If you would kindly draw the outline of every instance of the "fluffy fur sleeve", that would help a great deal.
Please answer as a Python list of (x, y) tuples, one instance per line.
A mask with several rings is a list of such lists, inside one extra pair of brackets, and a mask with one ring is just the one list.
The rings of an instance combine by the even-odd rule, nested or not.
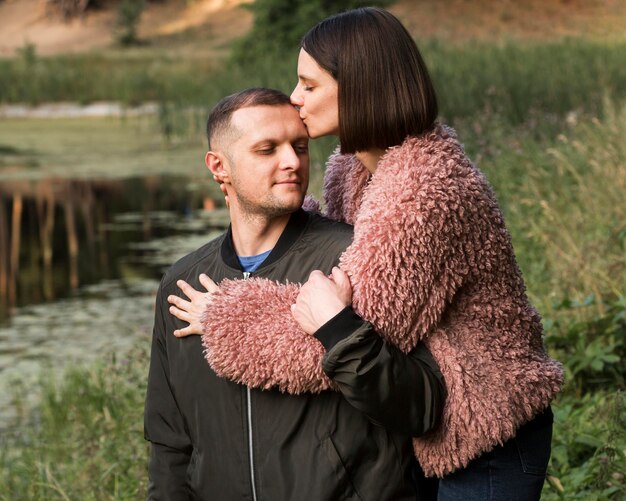
[(205, 357), (215, 372), (221, 377), (256, 388), (267, 389), (273, 387), (292, 394), (308, 392), (316, 393), (332, 387), (331, 382), (322, 370), (321, 361), (325, 352), (320, 342), (300, 329), (291, 314), (290, 305), (294, 303), (299, 290), (298, 284), (281, 285), (270, 280), (253, 278), (248, 280), (227, 280), (222, 283), (203, 319), (204, 329), (203, 342), (205, 349)]

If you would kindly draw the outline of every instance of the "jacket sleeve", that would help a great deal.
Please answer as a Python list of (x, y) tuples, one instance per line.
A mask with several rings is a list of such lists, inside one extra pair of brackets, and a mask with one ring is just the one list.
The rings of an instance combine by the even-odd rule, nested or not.
[(338, 387), (345, 399), (375, 422), (389, 429), (415, 437), (423, 435), (437, 426), (445, 400), (445, 388), (443, 378), (435, 361), (426, 347), (422, 342), (408, 354), (403, 354), (399, 349), (383, 340), (370, 323), (363, 320), (349, 306), (324, 325), (314, 335), (323, 343), (327, 351), (322, 363), (324, 371)]
[(165, 325), (162, 312), (163, 305), (161, 287), (157, 294), (155, 318), (144, 417), (144, 437), (152, 443), (148, 468), (149, 480), (147, 499), (151, 501), (162, 500), (178, 500), (191, 499), (187, 483), (187, 470), (191, 459), (192, 447), (185, 425), (170, 386), (168, 357), (165, 345)]

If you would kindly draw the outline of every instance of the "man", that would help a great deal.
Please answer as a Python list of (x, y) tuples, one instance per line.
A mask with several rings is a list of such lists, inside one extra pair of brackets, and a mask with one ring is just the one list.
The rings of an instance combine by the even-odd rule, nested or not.
[[(181, 279), (199, 289), (198, 277), (202, 272), (218, 283), (225, 279), (244, 279), (251, 275), (280, 281), (305, 282), (314, 269), (329, 274), (353, 236), (350, 226), (307, 213), (300, 208), (308, 186), (308, 135), (287, 95), (268, 89), (250, 89), (225, 98), (212, 110), (206, 127), (210, 146), (205, 162), (213, 174), (227, 182), (231, 223), (227, 232), (174, 264), (164, 277), (158, 290), (145, 414), (145, 437), (151, 442), (148, 499), (244, 500), (341, 500), (350, 499), (395, 500), (416, 499), (410, 476), (414, 461), (409, 434), (385, 428), (367, 417), (367, 409), (356, 410), (340, 392), (297, 395), (251, 389), (216, 376), (204, 359), (200, 336), (177, 338), (172, 333), (186, 325), (168, 313), (167, 295), (180, 294), (176, 283)], [(434, 427), (433, 407), (441, 411), (443, 388), (431, 356), (420, 352), (393, 366), (398, 385), (382, 385), (377, 381), (361, 381), (355, 384), (372, 384), (372, 405), (381, 409), (388, 404), (392, 414), (402, 407), (422, 409), (424, 398), (407, 381), (421, 380), (431, 401), (424, 430)], [(337, 348), (339, 362), (351, 356), (349, 342)], [(372, 357), (384, 373), (391, 357)], [(376, 348), (381, 354), (394, 349), (380, 342)], [(414, 407), (405, 403), (412, 400), (419, 402)], [(390, 415), (389, 422), (403, 421)]]

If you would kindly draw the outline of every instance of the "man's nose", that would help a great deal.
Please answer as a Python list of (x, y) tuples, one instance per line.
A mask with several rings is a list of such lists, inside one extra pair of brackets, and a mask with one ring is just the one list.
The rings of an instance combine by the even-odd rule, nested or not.
[(296, 170), (300, 168), (301, 164), (300, 156), (296, 152), (293, 147), (289, 146), (290, 147), (285, 147), (281, 153), (280, 164), (281, 169), (287, 169)]

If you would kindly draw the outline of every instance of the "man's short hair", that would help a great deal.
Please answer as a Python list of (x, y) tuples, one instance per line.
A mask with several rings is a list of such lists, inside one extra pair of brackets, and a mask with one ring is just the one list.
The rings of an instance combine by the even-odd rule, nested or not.
[(432, 128), (438, 113), (436, 94), (425, 64), (414, 41), (402, 23), (390, 13), (380, 8), (366, 7), (345, 12), (325, 19), (312, 28), (302, 39), (301, 46), (320, 66), (331, 74), (338, 83), (339, 131), (342, 153), (352, 153), (376, 148), (385, 149), (402, 143), (407, 136), (420, 134)]
[(225, 97), (218, 102), (213, 108), (209, 114), (206, 127), (206, 131), (209, 149), (223, 136), (229, 131), (231, 124), (231, 118), (233, 113), (238, 110), (243, 108), (266, 105), (270, 106), (287, 105), (291, 105), (290, 98), (284, 93), (278, 90), (266, 88), (249, 88)]

